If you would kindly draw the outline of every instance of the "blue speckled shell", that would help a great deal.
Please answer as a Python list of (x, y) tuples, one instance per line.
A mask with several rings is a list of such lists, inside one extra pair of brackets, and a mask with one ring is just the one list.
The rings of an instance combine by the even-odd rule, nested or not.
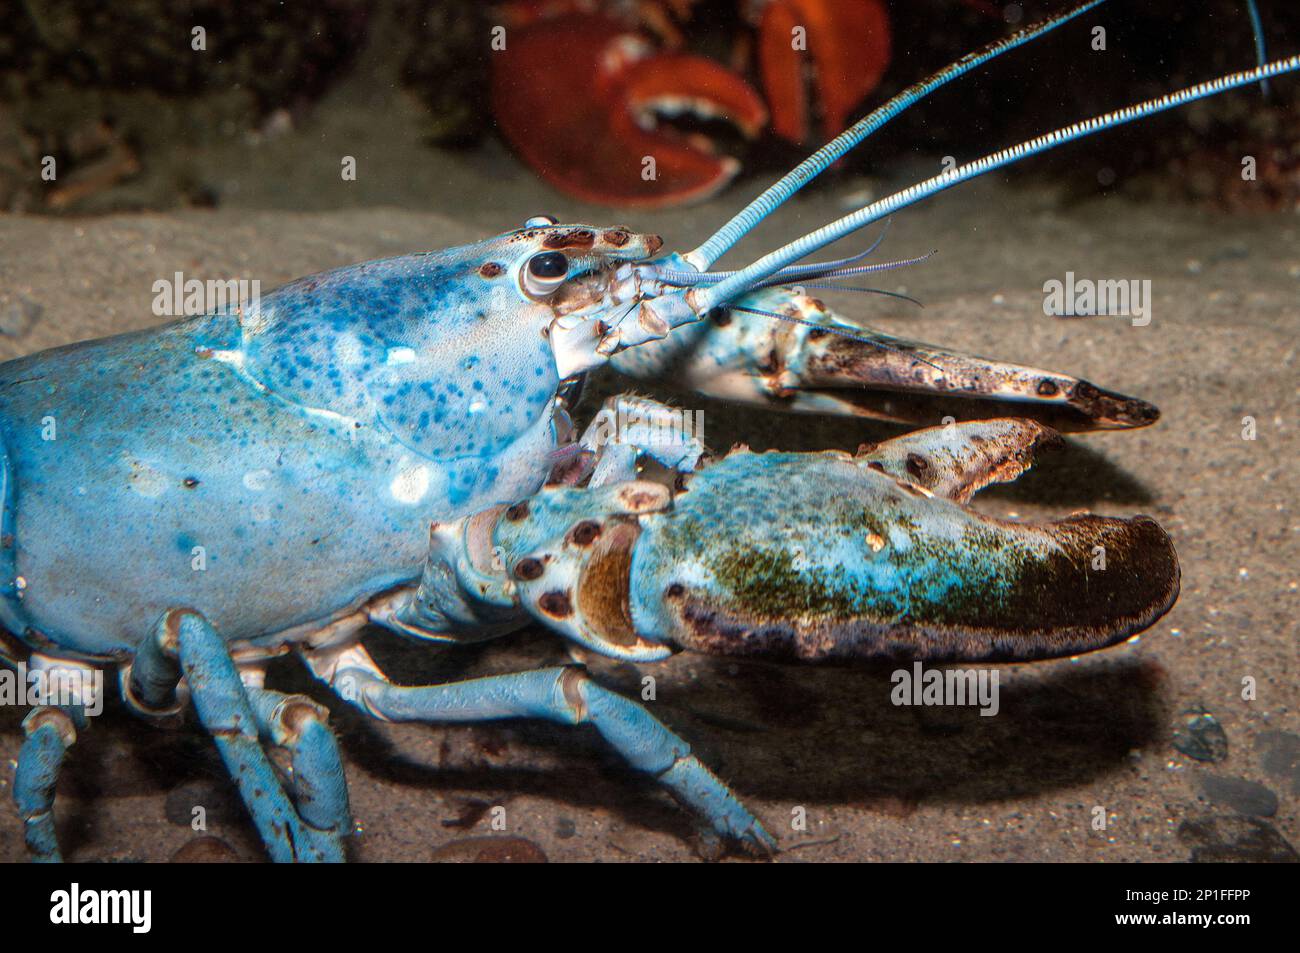
[(428, 524), (533, 493), (544, 479), (555, 437), (551, 418), (557, 373), (549, 346), (507, 287), (478, 280), (479, 246), (367, 263), (292, 282), (243, 314), (199, 317), (156, 329), (49, 351), (0, 365), (0, 432), (5, 452), (1, 621), (36, 645), (48, 639), (63, 650), (98, 656), (129, 652), (166, 608), (185, 605), (202, 611), (227, 640), (264, 640), (289, 627), (319, 620), (419, 574), (428, 546)]

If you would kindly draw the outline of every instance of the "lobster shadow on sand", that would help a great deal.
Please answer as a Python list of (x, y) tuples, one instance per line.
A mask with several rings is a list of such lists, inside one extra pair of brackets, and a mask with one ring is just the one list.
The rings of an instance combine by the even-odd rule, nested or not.
[[(910, 815), (921, 803), (982, 804), (1073, 788), (1125, 769), (1131, 752), (1156, 744), (1166, 718), (1157, 687), (1164, 674), (1156, 662), (1098, 657), (1080, 664), (1065, 661), (1001, 667), (997, 715), (982, 716), (977, 707), (902, 707), (891, 702), (891, 672), (904, 665), (811, 668), (682, 656), (658, 666), (593, 664), (596, 679), (630, 697), (640, 697), (644, 675), (655, 675), (658, 699), (647, 705), (771, 824), (793, 807), (855, 807), (896, 817)], [(395, 733), (336, 706), (334, 715), (348, 760), (373, 777), (498, 804), (513, 794), (542, 796), (578, 810), (602, 807), (628, 823), (688, 837), (692, 822), (650, 782), (631, 770), (606, 747), (594, 730), (522, 721), (493, 726), (422, 729), (444, 733), (436, 746), (409, 746), (409, 727)], [(488, 650), (531, 666), (565, 661), (558, 652), (544, 659), (551, 636), (540, 632), (520, 636), (522, 645)], [(384, 663), (401, 682), (420, 681), (420, 674), (390, 656)], [(441, 671), (441, 679), (485, 674), (480, 659), (456, 673)], [(516, 667), (498, 656), (489, 672)], [(442, 827), (459, 827), (456, 818), (441, 818)]]
[[(778, 826), (794, 805), (804, 805), (815, 820), (818, 808), (851, 807), (897, 819), (925, 804), (985, 804), (1075, 788), (1125, 769), (1130, 753), (1156, 744), (1166, 718), (1158, 687), (1164, 673), (1155, 661), (1112, 656), (1001, 667), (997, 716), (982, 717), (976, 707), (911, 707), (892, 704), (890, 672), (907, 666), (799, 667), (682, 655), (662, 664), (637, 667), (592, 660), (595, 678), (630, 697), (640, 697), (644, 675), (655, 675), (657, 697), (649, 708), (680, 735), (769, 825)], [(601, 809), (625, 826), (692, 838), (693, 821), (652, 782), (629, 768), (590, 727), (571, 728), (524, 720), (476, 726), (381, 725), (321, 690), (289, 659), (272, 666), (272, 681), (283, 690), (309, 693), (331, 708), (331, 723), (339, 735), (354, 799), (361, 803), (369, 784), (407, 791), (393, 825), (411, 833), (403, 859), (425, 859), (436, 846), (475, 826), (487, 807), (525, 795), (553, 801), (556, 818)], [(102, 859), (127, 853), (153, 859), (148, 844), (121, 845), (101, 809), (104, 799), (134, 798), (149, 825), (188, 824), (190, 789), (197, 785), (216, 831), (249, 857), (260, 856), (255, 835), (210, 741), (190, 715), (168, 727), (147, 726), (112, 703), (74, 748), (60, 784), (59, 827), (65, 849), (73, 859)], [(437, 682), (566, 662), (569, 658), (554, 635), (531, 629), (497, 645), (433, 657), (426, 647), (397, 645), (386, 635), (369, 641), (378, 659), (401, 684)], [(0, 728), (6, 738), (22, 737), (17, 710), (5, 710)]]

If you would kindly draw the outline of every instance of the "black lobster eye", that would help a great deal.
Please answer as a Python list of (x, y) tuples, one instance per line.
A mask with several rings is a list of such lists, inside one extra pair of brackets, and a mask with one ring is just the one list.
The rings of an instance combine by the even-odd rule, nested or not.
[(522, 281), (525, 292), (535, 297), (545, 297), (555, 292), (563, 282), (569, 268), (568, 258), (560, 252), (545, 252), (535, 255), (529, 259), (523, 272)]
[(528, 263), (528, 270), (535, 277), (542, 279), (553, 279), (562, 277), (568, 272), (568, 258), (560, 252), (548, 252), (535, 255)]

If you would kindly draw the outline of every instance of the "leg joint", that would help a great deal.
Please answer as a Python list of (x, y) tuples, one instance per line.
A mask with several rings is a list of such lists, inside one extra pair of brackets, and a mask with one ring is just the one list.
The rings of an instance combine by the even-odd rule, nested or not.
[(585, 687), (591, 682), (590, 677), (585, 668), (576, 665), (565, 667), (561, 672), (557, 684), (566, 711), (570, 713), (573, 724), (589, 721), (590, 714)]
[(77, 738), (76, 726), (70, 714), (61, 708), (49, 706), (34, 708), (23, 720), (22, 725), (26, 737), (31, 738), (38, 730), (47, 725), (51, 726), (58, 734), (65, 748), (73, 745)]

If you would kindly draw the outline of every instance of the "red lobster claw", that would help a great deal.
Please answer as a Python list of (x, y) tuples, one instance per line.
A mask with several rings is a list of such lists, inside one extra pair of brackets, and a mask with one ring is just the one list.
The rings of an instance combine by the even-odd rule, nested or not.
[[(881, 0), (773, 0), (763, 9), (758, 42), (759, 64), (764, 88), (772, 113), (772, 129), (778, 136), (798, 144), (819, 144), (842, 131), (850, 114), (880, 81), (890, 61), (890, 35), (886, 12)], [(806, 61), (811, 56), (814, 89), (820, 108), (820, 131), (814, 135), (810, 114), (812, 109), (805, 87)]]
[(646, 40), (610, 19), (597, 15), (571, 15), (542, 20), (510, 32), (504, 52), (496, 52), (492, 78), (492, 107), (503, 136), (530, 167), (563, 192), (594, 203), (636, 207), (657, 207), (704, 199), (723, 187), (740, 168), (735, 160), (718, 154), (704, 135), (685, 135), (658, 122), (659, 116), (687, 112), (703, 118), (724, 118), (748, 138), (756, 137), (766, 121), (766, 111), (759, 97), (744, 81), (713, 61), (687, 54), (656, 53)]

